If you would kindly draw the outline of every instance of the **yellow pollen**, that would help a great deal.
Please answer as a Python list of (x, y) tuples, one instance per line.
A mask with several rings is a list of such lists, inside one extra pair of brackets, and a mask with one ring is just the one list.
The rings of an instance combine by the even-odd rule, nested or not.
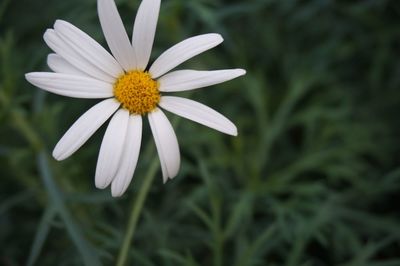
[(150, 74), (146, 72), (135, 70), (126, 73), (118, 78), (114, 85), (114, 95), (117, 100), (122, 104), (123, 108), (127, 109), (130, 113), (143, 115), (155, 109), (160, 100), (160, 94), (158, 88), (159, 87), (158, 82), (152, 79)]

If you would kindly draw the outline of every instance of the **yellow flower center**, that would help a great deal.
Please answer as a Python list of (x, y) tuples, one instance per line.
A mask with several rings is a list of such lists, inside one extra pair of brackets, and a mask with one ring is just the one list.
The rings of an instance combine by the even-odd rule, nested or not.
[(135, 70), (126, 73), (117, 79), (114, 85), (114, 95), (117, 100), (121, 103), (124, 108), (130, 111), (130, 113), (143, 115), (155, 109), (160, 100), (160, 94), (158, 88), (159, 87), (158, 82), (152, 79), (150, 74), (146, 72)]

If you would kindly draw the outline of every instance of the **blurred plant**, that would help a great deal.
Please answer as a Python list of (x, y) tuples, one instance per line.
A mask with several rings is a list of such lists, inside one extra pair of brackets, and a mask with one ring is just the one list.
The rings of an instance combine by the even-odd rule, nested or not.
[[(219, 31), (227, 41), (215, 57), (212, 51), (191, 63), (190, 67), (201, 68), (213, 64), (217, 69), (237, 64), (249, 70), (245, 79), (223, 85), (210, 96), (194, 92), (192, 97), (216, 107), (231, 117), (239, 127), (239, 138), (227, 140), (218, 134), (193, 124), (180, 124), (177, 130), (182, 149), (183, 167), (178, 178), (163, 188), (160, 182), (152, 187), (136, 229), (133, 246), (128, 255), (133, 265), (270, 265), (294, 265), (391, 266), (399, 265), (400, 234), (398, 207), (400, 181), (398, 112), (400, 105), (399, 20), (400, 4), (395, 0), (335, 1), (255, 0), (249, 1), (165, 0), (162, 8), (155, 51), (187, 36), (202, 32)], [(57, 98), (33, 89), (23, 81), (23, 73), (44, 67), (44, 59), (48, 52), (38, 37), (57, 17), (73, 21), (97, 39), (103, 38), (96, 27), (95, 1), (23, 1), (3, 1), (0, 5), (0, 164), (2, 171), (0, 193), (0, 264), (9, 265), (94, 265), (98, 264), (113, 265), (125, 233), (130, 200), (126, 197), (118, 201), (92, 187), (93, 168), (101, 132), (74, 157), (60, 165), (47, 158), (48, 151), (73, 120), (87, 107), (85, 102), (69, 105)], [(139, 195), (155, 150), (154, 145), (143, 144), (147, 147), (128, 195)], [(130, 17), (140, 1), (118, 1), (123, 17)]]

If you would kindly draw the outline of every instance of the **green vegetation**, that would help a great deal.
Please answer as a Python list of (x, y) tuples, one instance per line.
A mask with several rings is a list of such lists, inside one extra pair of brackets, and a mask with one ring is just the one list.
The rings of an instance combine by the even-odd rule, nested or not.
[[(352, 1), (317, 0), (302, 1), (290, 0), (163, 0), (158, 27), (153, 58), (172, 45), (190, 36), (208, 32), (220, 32), (226, 40), (222, 45), (187, 62), (185, 66), (196, 69), (245, 68), (248, 73), (245, 77), (219, 85), (182, 94), (211, 106), (233, 120), (239, 128), (239, 137), (230, 137), (191, 122), (168, 115), (174, 122), (181, 149), (182, 163), (180, 174), (164, 186), (148, 122), (144, 124), (143, 144), (138, 166), (131, 186), (121, 199), (112, 199), (109, 190), (101, 191), (94, 188), (94, 171), (104, 127), (69, 159), (58, 163), (51, 156), (51, 151), (64, 132), (80, 115), (98, 101), (73, 99), (46, 93), (28, 84), (23, 77), (26, 72), (47, 71), (46, 56), (50, 51), (42, 39), (45, 29), (51, 27), (56, 19), (64, 19), (78, 26), (105, 45), (97, 16), (95, 0), (0, 0), (0, 265), (116, 265), (132, 209), (147, 179), (154, 179), (141, 211), (128, 255), (129, 265), (242, 266), (400, 266), (400, 122), (400, 2), (395, 0), (374, 0)], [(139, 0), (116, 1), (129, 33)]]

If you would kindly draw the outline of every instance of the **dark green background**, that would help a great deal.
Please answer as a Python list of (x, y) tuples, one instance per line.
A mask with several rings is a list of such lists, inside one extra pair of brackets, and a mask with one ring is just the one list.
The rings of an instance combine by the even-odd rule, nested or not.
[[(249, 74), (233, 81), (181, 95), (203, 102), (226, 115), (238, 126), (239, 136), (234, 138), (168, 114), (174, 122), (182, 153), (182, 169), (175, 179), (163, 185), (159, 169), (142, 213), (130, 254), (130, 261), (137, 265), (230, 265), (237, 266), (260, 265), (311, 266), (315, 265), (368, 266), (400, 266), (400, 148), (400, 0), (335, 1), (331, 0), (298, 1), (294, 0), (163, 0), (152, 59), (176, 43), (190, 36), (210, 32), (222, 33), (226, 41), (219, 47), (192, 59), (183, 66), (198, 69), (245, 68)], [(23, 73), (34, 71), (47, 71), (46, 56), (50, 52), (42, 39), (45, 29), (51, 27), (56, 19), (64, 19), (78, 26), (104, 45), (94, 0), (0, 0), (0, 265), (95, 265), (100, 260), (103, 265), (114, 265), (125, 231), (132, 203), (152, 161), (158, 160), (147, 121), (138, 167), (130, 188), (121, 199), (112, 199), (109, 190), (101, 191), (94, 188), (94, 171), (104, 127), (74, 155), (65, 161), (57, 162), (50, 156), (51, 151), (66, 129), (87, 109), (98, 101), (74, 99), (48, 94), (28, 84)], [(139, 0), (116, 1), (130, 35)]]

